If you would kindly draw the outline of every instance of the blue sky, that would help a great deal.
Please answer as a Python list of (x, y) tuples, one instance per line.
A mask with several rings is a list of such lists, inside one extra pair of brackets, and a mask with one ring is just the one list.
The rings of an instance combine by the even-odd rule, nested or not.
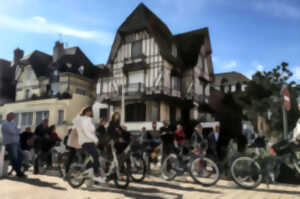
[(60, 38), (68, 47), (78, 46), (82, 49), (94, 64), (106, 63), (116, 30), (139, 3), (143, 2), (167, 24), (173, 34), (185, 32), (209, 26), (213, 55), (214, 69), (216, 73), (232, 71), (238, 71), (248, 76), (259, 70), (267, 70), (285, 61), (289, 63), (291, 69), (294, 73), (293, 79), (300, 83), (300, 0), (146, 0), (142, 1), (138, 0), (59, 0), (52, 1), (48, 0), (0, 0), (0, 58), (11, 60), (13, 56), (13, 50), (18, 47), (24, 50), (26, 55), (36, 49), (51, 54), (54, 42)]

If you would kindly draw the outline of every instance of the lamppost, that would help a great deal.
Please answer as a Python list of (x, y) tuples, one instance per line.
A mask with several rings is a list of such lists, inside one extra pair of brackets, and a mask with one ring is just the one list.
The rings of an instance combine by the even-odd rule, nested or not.
[(283, 136), (285, 140), (287, 138), (288, 130), (287, 115), (287, 111), (289, 111), (291, 107), (290, 96), (287, 86), (288, 85), (283, 85), (281, 92), (282, 96), (282, 104), (283, 120), (284, 134)]
[(125, 120), (125, 85), (124, 87), (125, 82), (124, 73), (122, 79), (121, 83), (122, 81), (122, 86), (121, 91), (122, 89), (121, 104), (121, 124), (124, 124)]

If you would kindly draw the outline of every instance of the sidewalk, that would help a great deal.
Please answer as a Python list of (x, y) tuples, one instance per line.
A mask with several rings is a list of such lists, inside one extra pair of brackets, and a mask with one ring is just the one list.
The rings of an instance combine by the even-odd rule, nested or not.
[(239, 188), (231, 182), (221, 180), (216, 186), (210, 187), (203, 187), (200, 185), (194, 184), (191, 179), (180, 177), (176, 178), (176, 181), (170, 182), (157, 177), (148, 177), (143, 183), (131, 183), (126, 191), (115, 188), (114, 184), (99, 186), (89, 189), (84, 185), (79, 189), (74, 189), (69, 186), (68, 183), (57, 177), (37, 175), (29, 175), (28, 179), (22, 180), (13, 177), (5, 179), (0, 179), (0, 187), (1, 199), (52, 199), (56, 198), (71, 199), (144, 199), (225, 199), (293, 199), (300, 198), (300, 187), (293, 185), (271, 185), (269, 190), (265, 185), (261, 185), (258, 189), (252, 190), (244, 190)]

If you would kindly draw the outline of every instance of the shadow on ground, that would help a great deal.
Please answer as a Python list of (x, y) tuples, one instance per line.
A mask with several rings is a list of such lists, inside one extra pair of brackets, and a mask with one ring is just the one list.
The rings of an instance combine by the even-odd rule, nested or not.
[(66, 191), (67, 189), (63, 187), (57, 186), (57, 183), (52, 183), (41, 181), (40, 179), (36, 178), (21, 178), (13, 177), (9, 177), (5, 179), (18, 182), (20, 182), (28, 184), (35, 186), (42, 187), (46, 187), (58, 190)]
[(122, 194), (126, 197), (129, 197), (135, 199), (182, 199), (183, 195), (164, 191), (159, 190), (161, 189), (155, 188), (135, 187), (134, 188), (131, 184), (127, 189), (118, 189), (114, 187), (114, 185), (107, 185), (104, 187), (82, 188), (82, 190), (88, 191), (91, 192), (108, 192), (113, 193)]
[[(270, 189), (262, 188), (259, 187), (255, 189), (246, 190), (249, 191), (257, 192), (272, 193), (284, 194), (293, 195), (300, 195), (300, 191), (294, 191), (280, 190), (269, 188)], [(238, 186), (236, 187), (231, 187), (222, 185), (216, 185), (215, 187), (223, 189), (232, 189), (234, 190), (239, 189), (243, 189), (239, 187)], [(267, 186), (264, 184), (260, 185), (263, 186)], [(272, 187), (272, 185), (269, 186)]]

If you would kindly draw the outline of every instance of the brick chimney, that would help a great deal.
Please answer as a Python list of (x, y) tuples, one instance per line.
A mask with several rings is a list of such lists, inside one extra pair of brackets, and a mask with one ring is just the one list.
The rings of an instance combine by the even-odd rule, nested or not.
[(14, 64), (18, 64), (21, 59), (22, 59), (24, 55), (24, 51), (18, 48), (14, 50), (14, 59), (13, 57)]
[(64, 44), (59, 41), (56, 41), (55, 45), (53, 49), (53, 61), (54, 63), (58, 61), (60, 57), (61, 58), (63, 56), (64, 52)]

